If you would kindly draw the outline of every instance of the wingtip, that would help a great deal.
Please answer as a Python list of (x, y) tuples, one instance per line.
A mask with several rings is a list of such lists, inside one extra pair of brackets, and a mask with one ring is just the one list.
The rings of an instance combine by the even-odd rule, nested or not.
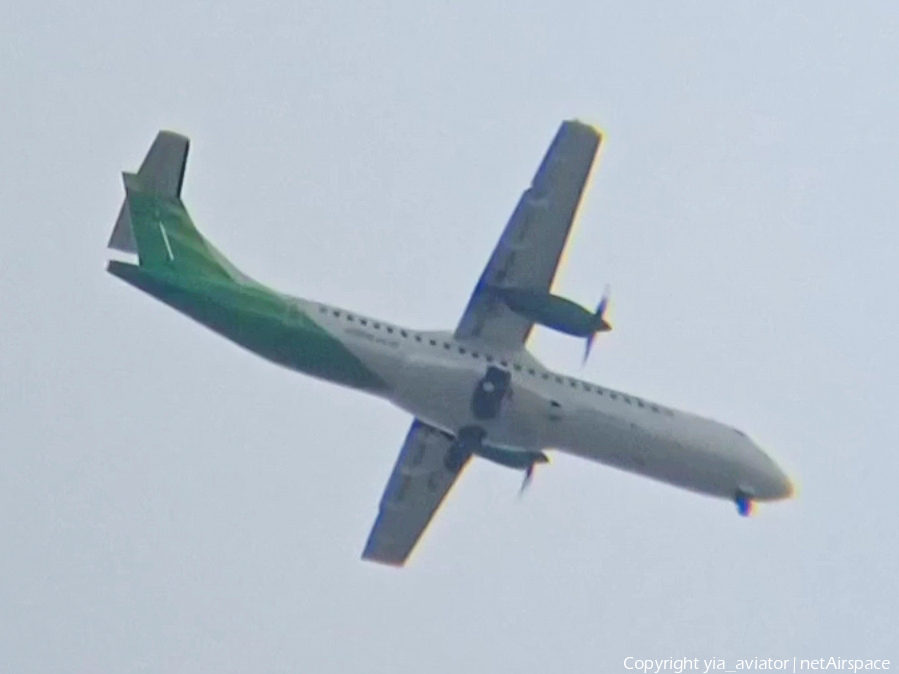
[(380, 565), (399, 569), (404, 567), (406, 560), (404, 559), (400, 560), (391, 558), (379, 557), (366, 551), (360, 556), (363, 561), (373, 562)]
[(185, 135), (175, 131), (167, 129), (160, 129), (157, 134), (157, 138), (164, 137), (179, 141), (186, 143), (190, 143), (190, 138)]
[(582, 120), (577, 118), (572, 118), (562, 123), (564, 124), (574, 126), (587, 130), (597, 137), (598, 141), (602, 141), (606, 132), (597, 125)]

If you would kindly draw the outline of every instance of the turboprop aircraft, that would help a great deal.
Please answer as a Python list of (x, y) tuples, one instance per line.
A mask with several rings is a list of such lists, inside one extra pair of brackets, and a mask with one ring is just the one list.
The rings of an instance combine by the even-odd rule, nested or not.
[(137, 173), (124, 173), (125, 198), (109, 242), (110, 248), (129, 254), (130, 261), (110, 260), (108, 271), (245, 348), (279, 365), (386, 399), (414, 417), (382, 497), (378, 513), (362, 555), (364, 559), (402, 566), (463, 469), (475, 456), (524, 472), (524, 488), (537, 464), (547, 462), (546, 450), (552, 449), (653, 478), (692, 491), (734, 501), (740, 514), (748, 515), (753, 501), (783, 499), (792, 493), (791, 481), (746, 434), (720, 423), (547, 369), (525, 347), (535, 323), (587, 340), (585, 358), (596, 334), (612, 329), (606, 319), (607, 293), (593, 312), (549, 291), (601, 139), (599, 131), (579, 121), (566, 121), (560, 127), (529, 187), (524, 191), (493, 252), (454, 331), (424, 331), (274, 291), (239, 271), (198, 232), (180, 198), (189, 143), (187, 138), (165, 130), (159, 133)]

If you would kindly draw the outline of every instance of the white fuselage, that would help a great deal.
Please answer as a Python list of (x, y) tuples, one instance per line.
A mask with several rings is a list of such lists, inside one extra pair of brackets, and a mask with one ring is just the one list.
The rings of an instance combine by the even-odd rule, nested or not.
[[(310, 318), (340, 341), (368, 367), (389, 385), (383, 396), (417, 418), (454, 435), (462, 428), (475, 424), (487, 430), (486, 442), (513, 451), (559, 450), (705, 494), (732, 499), (740, 495), (762, 500), (788, 497), (793, 490), (789, 480), (774, 462), (743, 433), (723, 424), (547, 370), (524, 349), (505, 354), (473, 341), (456, 341), (450, 332), (422, 332), (403, 328), (324, 305), (295, 299)], [(510, 386), (495, 419), (476, 419), (471, 404), (473, 393), (491, 365), (511, 373)]]

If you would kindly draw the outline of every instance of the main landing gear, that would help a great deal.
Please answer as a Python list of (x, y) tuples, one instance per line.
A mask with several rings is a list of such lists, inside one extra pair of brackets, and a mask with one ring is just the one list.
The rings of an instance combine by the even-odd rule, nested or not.
[(446, 451), (444, 458), (444, 466), (450, 473), (457, 473), (473, 454), (503, 466), (524, 471), (524, 478), (519, 493), (523, 493), (532, 481), (536, 464), (548, 463), (549, 459), (542, 451), (528, 451), (505, 448), (485, 443), (486, 431), (478, 426), (472, 425), (461, 428), (455, 440)]
[(471, 410), (477, 420), (489, 420), (494, 419), (499, 415), (501, 404), (508, 392), (512, 375), (509, 372), (490, 365), (487, 369), (485, 376), (478, 383), (471, 398)]
[(484, 429), (478, 426), (468, 426), (459, 430), (456, 439), (446, 452), (444, 459), (444, 465), (446, 469), (452, 473), (457, 473), (464, 465), (473, 453), (477, 453), (481, 446), (486, 433)]
[[(532, 480), (535, 464), (549, 462), (544, 452), (523, 450), (493, 445), (485, 442), (487, 434), (485, 429), (476, 423), (464, 427), (459, 430), (454, 441), (447, 450), (444, 457), (444, 465), (447, 471), (455, 474), (462, 468), (472, 455), (476, 455), (504, 466), (524, 470), (524, 477), (521, 492), (525, 490)], [(494, 420), (500, 415), (503, 400), (510, 396), (511, 373), (507, 371), (490, 365), (485, 374), (476, 385), (470, 401), (470, 407), (474, 417), (478, 422)]]

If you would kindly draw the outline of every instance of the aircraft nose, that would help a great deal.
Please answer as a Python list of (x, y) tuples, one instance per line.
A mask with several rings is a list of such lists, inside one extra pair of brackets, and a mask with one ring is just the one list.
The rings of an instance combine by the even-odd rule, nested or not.
[(791, 480), (772, 459), (759, 449), (758, 451), (762, 458), (759, 462), (758, 479), (759, 484), (756, 491), (755, 498), (762, 500), (778, 500), (790, 498), (794, 493), (794, 486)]
[(777, 500), (791, 498), (794, 494), (794, 486), (791, 479), (777, 467), (775, 466), (777, 476), (773, 478), (772, 499)]

